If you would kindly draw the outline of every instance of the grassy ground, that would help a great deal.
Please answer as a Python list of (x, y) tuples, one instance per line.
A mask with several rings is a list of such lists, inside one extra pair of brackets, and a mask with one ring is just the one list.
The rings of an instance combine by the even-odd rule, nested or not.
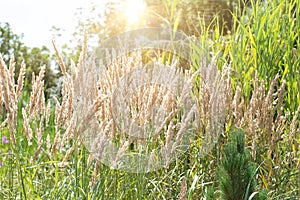
[(226, 142), (233, 128), (242, 128), (245, 132), (246, 149), (251, 152), (252, 160), (258, 165), (256, 178), (258, 183), (257, 191), (267, 189), (268, 199), (300, 199), (300, 183), (299, 162), (300, 152), (299, 146), (300, 140), (300, 65), (299, 50), (300, 10), (298, 0), (284, 1), (274, 0), (262, 5), (252, 2), (249, 10), (245, 10), (240, 17), (234, 17), (234, 27), (230, 35), (221, 36), (218, 31), (211, 33), (205, 30), (197, 40), (198, 46), (193, 47), (196, 53), (192, 55), (193, 68), (197, 70), (204, 65), (201, 59), (199, 45), (217, 56), (216, 63), (209, 66), (220, 69), (220, 77), (225, 77), (221, 82), (224, 89), (217, 90), (209, 78), (195, 77), (195, 92), (201, 106), (215, 105), (212, 98), (206, 95), (218, 93), (221, 98), (217, 104), (222, 103), (225, 116), (220, 127), (216, 130), (220, 137), (212, 150), (205, 155), (201, 147), (203, 143), (202, 136), (212, 131), (207, 124), (212, 122), (213, 111), (201, 111), (202, 128), (195, 140), (185, 154), (167, 167), (153, 172), (134, 174), (112, 169), (92, 158), (83, 144), (76, 123), (72, 109), (72, 100), (76, 93), (76, 70), (80, 72), (80, 66), (84, 66), (84, 53), (77, 66), (73, 65), (71, 74), (66, 71), (64, 65), (60, 63), (64, 78), (62, 96), (58, 100), (52, 99), (51, 104), (43, 98), (44, 74), (43, 68), (32, 84), (32, 91), (22, 91), (23, 78), (21, 73), (18, 83), (13, 82), (13, 64), (8, 67), (2, 62), (0, 66), (1, 77), (0, 82), (0, 102), (3, 106), (0, 124), (0, 135), (2, 139), (0, 146), (0, 199), (186, 199), (204, 199), (209, 188), (213, 188), (216, 194), (220, 193), (215, 172), (216, 168), (220, 163), (223, 144)]

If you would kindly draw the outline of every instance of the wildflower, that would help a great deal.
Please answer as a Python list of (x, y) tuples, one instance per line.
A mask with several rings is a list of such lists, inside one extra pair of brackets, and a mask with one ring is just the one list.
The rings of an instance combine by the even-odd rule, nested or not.
[(8, 144), (9, 142), (9, 140), (7, 140), (6, 136), (3, 136), (2, 139), (2, 144)]

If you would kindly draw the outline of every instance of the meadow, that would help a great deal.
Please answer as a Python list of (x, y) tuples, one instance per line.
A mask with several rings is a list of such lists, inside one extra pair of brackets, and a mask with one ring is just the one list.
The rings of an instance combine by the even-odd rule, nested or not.
[[(82, 133), (91, 116), (95, 114), (104, 125), (100, 129), (113, 136), (116, 129), (111, 114), (111, 91), (116, 81), (120, 77), (121, 63), (128, 62), (135, 64), (136, 60), (127, 58), (109, 68), (108, 75), (99, 80), (85, 77), (91, 77), (89, 55), (86, 36), (79, 60), (66, 67), (59, 50), (54, 46), (57, 56), (57, 62), (63, 75), (61, 94), (56, 97), (46, 99), (44, 92), (45, 67), (41, 68), (39, 74), (33, 75), (32, 82), (28, 83), (25, 76), (26, 64), (14, 63), (14, 57), (6, 64), (0, 56), (0, 136), (2, 140), (0, 147), (0, 199), (219, 199), (228, 199), (219, 174), (224, 163), (226, 145), (230, 143), (232, 136), (236, 129), (244, 131), (244, 147), (249, 154), (248, 162), (253, 164), (255, 172), (249, 182), (257, 182), (252, 192), (236, 199), (300, 199), (300, 68), (299, 47), (300, 13), (299, 0), (282, 1), (272, 0), (262, 6), (259, 2), (250, 1), (250, 6), (241, 13), (233, 13), (233, 28), (230, 34), (221, 34), (217, 25), (213, 30), (203, 26), (200, 35), (192, 46), (190, 67), (183, 73), (192, 74), (193, 92), (198, 101), (199, 123), (200, 127), (193, 141), (183, 156), (179, 157), (167, 166), (151, 172), (135, 173), (112, 169), (95, 158), (89, 151), (92, 147), (85, 145)], [(208, 134), (218, 135), (217, 140), (209, 151), (203, 151), (203, 137)], [(83, 118), (78, 118), (77, 103), (80, 97), (85, 103), (80, 111)], [(144, 92), (149, 96), (166, 94), (152, 90)], [(15, 65), (20, 65), (19, 78), (15, 80)], [(241, 185), (244, 180), (242, 175), (237, 178)], [(249, 187), (244, 193), (250, 192)], [(86, 97), (93, 97), (92, 101)]]

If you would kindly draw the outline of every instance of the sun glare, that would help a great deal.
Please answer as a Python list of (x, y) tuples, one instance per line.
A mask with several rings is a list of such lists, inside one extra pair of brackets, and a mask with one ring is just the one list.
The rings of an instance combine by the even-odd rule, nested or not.
[(139, 19), (144, 11), (146, 7), (146, 3), (142, 0), (127, 0), (125, 6), (125, 13), (127, 17), (128, 22), (129, 24), (133, 24), (137, 22), (138, 22)]

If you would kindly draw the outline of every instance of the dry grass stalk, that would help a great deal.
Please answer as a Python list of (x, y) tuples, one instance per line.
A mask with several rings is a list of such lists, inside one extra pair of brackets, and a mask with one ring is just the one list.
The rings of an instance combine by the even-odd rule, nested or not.
[(36, 131), (36, 136), (37, 142), (38, 144), (43, 143), (44, 129), (44, 116), (42, 116), (40, 120), (39, 126), (37, 132)]
[(87, 166), (90, 166), (91, 165), (94, 160), (95, 162), (95, 159), (93, 155), (94, 154), (89, 154), (87, 161)]
[[(49, 100), (46, 108), (45, 104), (45, 100), (43, 88), (44, 88), (44, 82), (43, 80), (45, 72), (45, 66), (43, 66), (36, 77), (33, 73), (32, 80), (32, 92), (31, 92), (29, 105), (22, 109), (22, 113), (24, 121), (23, 127), (24, 129), (24, 133), (28, 141), (28, 146), (32, 145), (32, 139), (35, 138), (38, 144), (38, 148), (34, 156), (36, 158), (40, 152), (44, 143), (43, 138), (44, 130), (45, 126), (48, 126), (50, 117), (50, 102)], [(54, 159), (54, 152), (65, 144), (62, 143), (72, 140), (74, 128), (72, 118), (73, 106), (73, 92), (75, 88), (73, 82), (77, 77), (78, 70), (85, 64), (86, 54), (86, 39), (85, 43), (79, 64), (78, 65), (78, 69), (75, 66), (73, 80), (72, 82), (61, 57), (58, 53), (57, 48), (53, 45), (58, 55), (60, 66), (65, 77), (63, 93), (63, 100), (61, 105), (56, 99), (56, 115), (55, 119), (56, 131), (56, 135), (50, 151), (50, 138), (47, 134), (47, 141), (48, 151), (51, 156), (51, 159)], [(1, 55), (0, 56), (0, 71), (1, 75), (0, 84), (0, 105), (4, 104), (7, 114), (7, 118), (1, 123), (0, 128), (4, 128), (7, 124), (10, 134), (10, 141), (15, 144), (15, 138), (17, 123), (17, 107), (18, 101), (21, 96), (24, 83), (25, 71), (26, 67), (24, 62), (22, 62), (16, 87), (14, 83), (15, 67), (14, 57), (12, 57), (9, 63), (9, 69), (5, 64)], [(66, 141), (61, 141), (60, 136), (60, 126), (67, 128), (65, 133)], [(33, 122), (35, 135), (30, 126)], [(76, 83), (80, 84), (80, 80)], [(80, 146), (81, 142), (78, 143)]]
[[(91, 143), (91, 146), (87, 145), (87, 147), (90, 151), (91, 152), (94, 154), (95, 158), (100, 159), (102, 158), (104, 150), (109, 140), (107, 139), (109, 139), (107, 135), (105, 133), (104, 135), (100, 135), (93, 139), (95, 140), (95, 141)], [(88, 139), (87, 142), (89, 142)]]
[[(79, 76), (83, 77), (85, 74), (80, 74), (79, 69), (87, 69), (83, 65), (85, 64), (86, 54), (86, 39), (87, 39), (85, 35), (84, 44), (80, 57), (79, 63), (77, 67), (75, 65), (73, 61), (71, 62), (72, 76), (67, 72), (66, 67), (60, 54), (54, 42), (53, 43), (54, 48), (58, 59), (61, 70), (63, 74), (64, 78), (62, 89), (62, 100), (61, 104), (55, 97), (54, 100), (56, 105), (55, 108), (55, 127), (56, 133), (50, 154), (50, 157), (53, 161), (56, 150), (57, 150), (63, 147), (69, 148), (67, 146), (68, 142), (72, 139), (78, 140), (77, 149), (81, 144), (81, 140), (75, 132), (76, 131), (74, 123), (77, 122), (73, 110), (77, 110), (77, 98), (73, 102), (74, 97), (79, 97), (81, 93), (77, 91), (79, 90), (86, 91), (86, 88), (79, 87), (82, 83), (83, 80), (78, 78)], [(68, 149), (66, 154), (60, 166), (64, 166), (67, 161), (75, 149), (74, 145)], [(61, 139), (61, 128), (67, 129), (64, 133)], [(49, 119), (46, 113), (46, 125)], [(47, 113), (49, 113), (48, 105), (47, 107)], [(74, 92), (77, 96), (74, 96)]]
[(90, 181), (89, 185), (92, 189), (95, 184), (96, 184), (97, 180), (97, 176), (99, 172), (100, 164), (100, 162), (98, 161), (96, 161), (95, 166), (94, 168), (91, 183)]
[[(268, 151), (269, 157), (279, 151), (281, 143), (294, 143), (293, 161), (297, 157), (299, 134), (300, 130), (299, 119), (300, 106), (294, 115), (289, 126), (288, 116), (283, 112), (285, 89), (285, 82), (278, 86), (279, 75), (276, 76), (267, 90), (263, 82), (259, 81), (257, 73), (253, 82), (254, 87), (250, 99), (245, 99), (242, 88), (239, 82), (234, 92), (231, 84), (229, 70), (225, 66), (221, 72), (217, 70), (215, 57), (209, 65), (205, 61), (200, 69), (200, 82), (198, 100), (198, 107), (201, 124), (204, 128), (202, 135), (212, 134), (202, 143), (213, 144), (215, 136), (223, 130), (224, 114), (229, 113), (225, 120), (231, 120), (232, 126), (245, 129), (248, 143), (252, 146), (252, 154), (255, 158), (257, 148)], [(72, 139), (77, 139), (80, 147), (81, 139), (77, 136), (90, 125), (104, 132), (102, 136), (90, 134), (90, 139), (96, 142), (91, 144), (91, 150), (97, 150), (97, 157), (101, 155), (107, 141), (121, 134), (120, 144), (124, 144), (122, 149), (127, 150), (130, 139), (126, 133), (122, 132), (113, 118), (112, 105), (112, 95), (120, 80), (124, 75), (130, 73), (135, 67), (142, 66), (140, 54), (129, 57), (116, 58), (117, 52), (113, 52), (112, 59), (117, 61), (109, 66), (101, 65), (96, 71), (94, 66), (93, 59), (86, 65), (86, 41), (85, 41), (78, 65), (71, 61), (71, 76), (68, 72), (62, 58), (54, 45), (64, 77), (61, 103), (55, 98), (55, 137), (51, 147), (49, 133), (46, 140), (47, 151), (53, 161), (57, 149), (66, 148), (67, 152), (63, 160), (62, 165), (66, 163), (75, 150), (76, 144), (70, 147), (66, 144)], [(135, 94), (132, 98), (132, 105), (137, 104), (142, 108), (140, 113), (134, 113), (134, 118), (145, 127), (149, 121), (154, 120), (162, 126), (156, 127), (155, 132), (165, 131), (165, 141), (163, 145), (167, 150), (171, 149), (171, 139), (177, 139), (179, 143), (183, 129), (187, 125), (187, 121), (183, 121), (179, 124), (173, 125), (173, 121), (167, 125), (166, 120), (173, 118), (180, 109), (173, 105), (174, 97), (163, 88), (153, 86), (141, 88), (134, 93), (131, 88), (125, 88), (127, 92)], [(43, 66), (38, 76), (33, 75), (32, 88), (29, 106), (22, 110), (24, 121), (24, 132), (30, 146), (33, 139), (38, 140), (38, 147), (33, 158), (37, 158), (43, 146), (43, 129), (48, 125), (50, 116), (50, 101), (45, 108), (44, 92), (43, 94), (45, 66)], [(14, 81), (15, 65), (12, 57), (8, 69), (0, 54), (0, 105), (4, 104), (8, 117), (0, 126), (0, 130), (7, 125), (11, 134), (10, 139), (14, 145), (17, 121), (17, 104), (21, 94), (24, 82), (25, 64), (22, 63), (16, 87)], [(154, 115), (163, 113), (162, 109), (155, 109), (155, 104), (161, 104), (170, 116)], [(279, 165), (286, 161), (275, 157), (274, 164)], [(133, 141), (135, 147), (146, 142), (142, 140)], [(93, 181), (95, 181), (99, 167), (99, 162), (95, 167), (95, 173)], [(35, 124), (35, 132), (34, 137), (29, 123)], [(132, 120), (128, 120), (125, 125), (133, 126)], [(182, 98), (189, 94), (182, 91)], [(122, 155), (121, 150), (117, 156), (118, 160)], [(84, 125), (79, 127), (75, 126), (79, 122)], [(95, 114), (100, 123), (96, 123)], [(189, 118), (189, 111), (184, 115)], [(157, 79), (164, 79), (160, 75)], [(272, 177), (271, 168), (269, 176)], [(151, 113), (154, 109), (157, 113)]]
[[(153, 151), (150, 153), (150, 155), (148, 161), (147, 167), (147, 171), (152, 170), (150, 169), (154, 169), (156, 168), (155, 164), (157, 163), (156, 157), (158, 156), (156, 155), (155, 155)], [(166, 155), (164, 158), (164, 161), (165, 159), (164, 163), (168, 163), (168, 158)], [(162, 153), (166, 152), (164, 151), (165, 149), (163, 146), (162, 149)], [(167, 154), (163, 154), (161, 155), (165, 155)]]
[[(132, 57), (126, 58), (122, 57), (118, 59), (108, 67), (99, 66), (103, 73), (99, 74), (98, 93), (95, 104), (93, 104), (96, 108), (96, 114), (99, 121), (101, 121), (100, 132), (105, 133), (102, 137), (88, 136), (92, 138), (97, 138), (95, 142), (90, 146), (92, 152), (97, 152), (96, 158), (102, 155), (99, 150), (109, 138), (116, 138), (120, 133), (120, 142), (126, 144), (130, 141), (127, 134), (138, 130), (135, 125), (140, 124), (142, 133), (146, 133), (148, 123), (152, 120), (162, 125), (156, 127), (155, 133), (159, 133), (162, 129), (166, 132), (165, 136), (167, 139), (165, 145), (167, 149), (171, 149), (170, 141), (173, 137), (177, 141), (175, 144), (179, 144), (180, 140), (192, 117), (192, 112), (186, 111), (182, 117), (186, 119), (180, 123), (181, 128), (177, 126), (165, 125), (167, 121), (174, 117), (174, 113), (178, 114), (181, 108), (174, 106), (174, 98), (163, 88), (152, 86), (141, 87), (136, 90), (127, 87), (121, 88), (124, 89), (122, 94), (132, 94), (130, 102), (131, 107), (138, 105), (139, 112), (132, 112), (126, 108), (129, 105), (118, 105), (125, 110), (123, 112), (132, 114), (132, 120), (125, 119), (123, 126), (118, 125), (118, 121), (113, 120), (111, 126), (110, 124), (112, 118), (112, 99), (110, 98), (122, 77), (126, 74), (134, 73), (133, 66), (139, 66), (138, 56), (133, 59)], [(224, 123), (225, 114), (230, 106), (232, 90), (229, 74), (230, 69), (225, 71), (221, 75), (216, 68), (215, 60), (214, 62), (206, 68), (202, 69), (201, 76), (201, 96), (200, 111), (206, 120), (201, 121), (205, 124), (211, 124), (207, 130), (207, 133), (214, 132), (212, 136), (206, 141), (212, 144), (215, 142), (214, 137), (221, 128)], [(84, 69), (77, 71), (73, 65), (74, 77), (78, 78), (78, 80), (83, 79), (82, 83), (86, 83), (85, 77), (83, 73)], [(190, 91), (190, 87), (182, 89), (180, 96), (179, 102), (184, 103), (184, 99), (191, 95), (185, 91)], [(82, 99), (88, 95), (84, 95), (86, 91), (80, 89), (75, 91), (81, 98), (81, 102), (92, 105), (88, 100)], [(155, 107), (156, 103), (162, 106), (167, 113), (171, 113), (171, 116), (163, 116), (163, 111)], [(144, 140), (135, 140), (133, 143), (135, 148), (144, 143)], [(134, 76), (124, 79), (124, 83), (130, 84), (131, 78), (136, 78)], [(176, 84), (175, 78), (167, 76), (171, 81), (170, 85)], [(90, 88), (92, 84), (89, 83), (83, 86), (82, 84), (77, 87)], [(142, 83), (147, 78), (140, 74), (139, 79)], [(196, 75), (193, 73), (189, 81), (192, 82)], [(81, 122), (87, 121), (88, 116), (86, 115)], [(158, 76), (156, 80), (163, 80), (163, 77)], [(173, 151), (177, 148), (172, 144)], [(225, 90), (230, 93), (225, 92), (222, 86), (225, 86)], [(124, 133), (124, 127), (128, 128)], [(151, 113), (153, 108), (156, 112)], [(176, 129), (177, 135), (173, 134)], [(106, 129), (107, 125), (109, 125), (109, 129)], [(161, 75), (164, 73), (156, 73)], [(75, 80), (74, 85), (77, 85)], [(85, 108), (90, 107), (85, 105)], [(118, 127), (117, 130), (113, 127)]]
[(186, 200), (187, 198), (187, 188), (186, 179), (184, 178), (182, 182), (182, 184), (178, 200)]
[(120, 160), (128, 148), (131, 142), (129, 141), (125, 141), (122, 146), (118, 151), (117, 153), (114, 161), (112, 161), (111, 165), (111, 169), (115, 169), (117, 165), (118, 165)]
[(181, 122), (179, 131), (177, 133), (176, 139), (173, 145), (172, 146), (171, 153), (175, 152), (175, 150), (178, 146), (182, 140), (183, 136), (184, 135), (186, 130), (189, 125), (189, 123), (193, 116), (196, 111), (195, 105), (194, 108), (193, 106), (187, 115), (183, 122)]
[(64, 77), (68, 77), (67, 70), (66, 72), (66, 67), (62, 58), (56, 46), (54, 41), (52, 41), (53, 46), (57, 57), (59, 62), (59, 65), (64, 76)]
[[(294, 115), (290, 126), (290, 132), (288, 136), (288, 142), (292, 143), (293, 144), (295, 149), (294, 151), (296, 155), (295, 155), (297, 158), (297, 154), (299, 147), (299, 142), (298, 142), (300, 138), (300, 119), (299, 121), (300, 115), (300, 105), (299, 105), (297, 110)], [(300, 160), (299, 158), (298, 156), (298, 160)]]
[(63, 135), (62, 140), (61, 138), (61, 143), (63, 144), (67, 144), (70, 140), (75, 138), (73, 134), (74, 134), (74, 130), (75, 126), (74, 127), (74, 122), (73, 120), (71, 121), (70, 122), (64, 134)]
[(58, 125), (60, 122), (60, 113), (59, 115), (61, 108), (59, 101), (58, 102), (57, 98), (54, 97), (55, 105), (55, 119), (54, 120), (56, 125)]
[(45, 126), (47, 127), (49, 125), (51, 110), (51, 102), (52, 101), (48, 100), (47, 106), (45, 110), (44, 117), (45, 115)]
[(26, 66), (24, 60), (21, 65), (21, 66), (18, 78), (16, 91), (16, 95), (17, 99), (19, 99), (23, 88), (25, 75), (26, 71), (24, 70), (26, 70)]
[(242, 116), (244, 112), (244, 98), (242, 98), (242, 90), (240, 86), (238, 84), (237, 86), (233, 100), (231, 110), (232, 108), (232, 113), (234, 118), (237, 119), (242, 119)]
[(300, 114), (300, 105), (299, 105), (297, 110), (294, 115), (291, 123), (290, 128), (289, 141), (292, 141), (292, 138), (297, 138), (296, 131), (297, 133), (296, 129), (297, 131), (297, 126), (300, 126), (299, 120)]
[[(112, 128), (110, 129), (108, 134), (105, 138), (99, 137), (98, 142), (96, 142), (92, 151), (98, 152), (98, 157), (102, 155), (99, 151), (103, 143), (107, 141), (107, 136), (112, 139), (119, 136), (116, 133), (120, 134), (120, 143), (129, 144), (129, 139), (126, 134), (134, 133), (140, 131), (139, 136), (146, 136), (142, 133), (146, 133), (148, 124), (154, 121), (158, 125), (155, 130), (155, 134), (164, 128), (165, 116), (159, 114), (163, 114), (163, 110), (155, 107), (155, 105), (159, 105), (162, 109), (162, 106), (167, 113), (171, 112), (174, 107), (170, 101), (174, 100), (165, 88), (151, 85), (143, 87), (138, 86), (139, 83), (133, 83), (132, 87), (125, 86), (120, 92), (120, 95), (131, 94), (129, 104), (119, 105), (117, 106), (125, 110), (121, 112), (133, 114), (130, 120), (126, 118), (121, 126), (118, 121), (113, 120)], [(99, 121), (101, 121), (104, 126), (101, 132), (105, 133), (106, 128), (113, 118), (112, 113), (112, 98), (102, 98), (105, 97), (112, 97), (115, 87), (118, 87), (119, 81), (124, 81), (125, 85), (131, 85), (130, 81), (135, 81), (136, 78), (135, 71), (133, 71), (133, 66), (138, 67), (140, 63), (137, 58), (129, 57), (128, 58), (122, 57), (117, 59), (115, 63), (112, 63), (110, 67), (102, 69), (104, 73), (100, 75), (98, 97), (96, 101), (97, 108), (97, 114)], [(149, 78), (143, 73), (139, 75), (139, 81), (144, 82)], [(135, 140), (133, 143), (135, 148), (144, 142), (144, 140)], [(159, 80), (162, 82), (165, 77), (157, 77), (152, 76), (156, 78), (155, 82)], [(129, 109), (130, 106), (139, 108), (138, 112)], [(154, 75), (158, 74), (163, 75), (163, 73), (160, 73), (153, 70)], [(166, 77), (167, 78), (173, 81), (173, 77)], [(136, 124), (141, 124), (139, 130)], [(118, 152), (117, 156), (118, 160), (118, 155), (122, 154)], [(119, 129), (115, 130), (116, 125)], [(126, 75), (123, 80), (124, 75)]]
[(38, 76), (36, 77), (33, 73), (32, 86), (32, 91), (31, 91), (29, 107), (30, 121), (33, 119), (35, 119), (39, 114), (43, 114), (45, 109), (44, 96), (44, 83), (43, 79), (45, 74), (46, 67), (44, 64), (41, 69)]
[(2, 83), (2, 79), (0, 79), (0, 115), (2, 112), (3, 98), (3, 90)]
[(51, 155), (51, 143), (50, 134), (47, 134), (46, 141), (46, 151), (49, 156)]
[[(263, 152), (267, 152), (270, 159), (274, 155), (278, 155), (281, 143), (291, 143), (293, 140), (295, 148), (299, 147), (295, 139), (299, 134), (299, 122), (298, 111), (294, 115), (291, 124), (289, 125), (287, 114), (283, 113), (285, 89), (286, 82), (283, 80), (279, 86), (279, 74), (271, 82), (269, 89), (266, 89), (264, 82), (260, 81), (256, 72), (253, 82), (254, 89), (249, 99), (245, 99), (241, 86), (238, 83), (234, 93), (230, 78), (229, 69), (226, 73), (223, 66), (223, 71), (219, 72), (215, 71), (214, 59), (208, 68), (202, 67), (199, 92), (199, 112), (201, 124), (205, 127), (205, 133), (211, 133), (213, 129), (212, 125), (219, 124), (221, 125), (223, 120), (232, 126), (241, 128), (246, 131), (246, 139), (252, 148), (252, 156), (256, 159), (256, 152), (258, 147)], [(284, 160), (275, 158), (273, 162), (280, 166)], [(226, 119), (222, 118), (222, 112), (227, 113)], [(286, 137), (285, 130), (289, 130), (289, 137)], [(217, 130), (222, 130), (223, 126), (217, 126)], [(205, 61), (201, 66), (206, 66)], [(213, 142), (209, 138), (207, 142)], [(221, 123), (217, 123), (219, 118)], [(270, 174), (274, 173), (271, 170)]]
[[(255, 128), (249, 130), (256, 136), (253, 141), (257, 143), (262, 147), (262, 145), (266, 147), (273, 147), (268, 149), (270, 156), (274, 150), (276, 152), (276, 143), (279, 139), (284, 133), (282, 132), (274, 132), (276, 131), (283, 130), (286, 125), (285, 116), (283, 115), (276, 115), (275, 111), (279, 110), (279, 114), (282, 112), (280, 107), (277, 109), (277, 104), (282, 102), (275, 99), (280, 99), (283, 94), (284, 82), (281, 88), (282, 90), (275, 93), (275, 87), (277, 87), (278, 80), (279, 76), (277, 75), (272, 81), (269, 89), (265, 92), (265, 85), (256, 80), (257, 84), (261, 84), (261, 86), (254, 88), (253, 94), (251, 98), (250, 104), (248, 109), (250, 111), (245, 113), (246, 117), (245, 115), (246, 121)], [(252, 149), (253, 153), (257, 150), (253, 145)], [(283, 127), (280, 130), (279, 127)]]
[(40, 154), (42, 149), (43, 149), (43, 144), (44, 146), (43, 142), (40, 142), (38, 145), (38, 146), (35, 152), (33, 157), (31, 159), (31, 163), (35, 163), (33, 162), (36, 161), (36, 160)]
[(15, 72), (15, 59), (13, 54), (12, 53), (11, 58), (9, 62), (9, 69), (10, 79), (13, 80), (14, 80)]
[[(213, 146), (217, 141), (218, 137), (223, 133), (224, 129), (225, 119), (231, 119), (227, 116), (230, 112), (234, 115), (238, 113), (237, 109), (230, 111), (230, 108), (237, 104), (240, 93), (236, 93), (236, 99), (232, 101), (232, 87), (230, 79), (230, 66), (224, 66), (222, 71), (218, 71), (216, 64), (216, 57), (214, 57), (210, 63), (211, 64), (207, 64), (205, 59), (203, 62), (200, 69), (200, 77), (198, 101), (198, 108), (199, 112), (198, 116), (200, 116), (199, 122), (199, 126), (202, 127), (202, 132), (201, 130), (200, 135), (203, 139), (202, 143), (203, 143), (201, 151), (204, 153), (209, 152)], [(231, 103), (235, 105), (232, 106)]]
[[(63, 83), (62, 94), (62, 103), (56, 108), (59, 108), (60, 109), (55, 111), (57, 112), (55, 117), (56, 123), (57, 125), (61, 125), (62, 127), (66, 128), (68, 123), (70, 120), (72, 116), (72, 97), (73, 99), (72, 92), (72, 87), (70, 81), (69, 83), (70, 79), (69, 78), (65, 79)], [(56, 105), (60, 104), (59, 103), (57, 99), (56, 100)]]
[(6, 119), (1, 123), (0, 127), (0, 131), (6, 126), (8, 119)]
[[(230, 106), (229, 116), (226, 120), (231, 126), (244, 129), (246, 133), (246, 141), (252, 150), (252, 155), (255, 160), (259, 155), (256, 154), (258, 149), (267, 156), (263, 158), (265, 161), (263, 167), (270, 173), (264, 178), (268, 181), (272, 182), (271, 178), (274, 174), (272, 173), (277, 173), (272, 166), (279, 166), (286, 162), (290, 162), (295, 159), (289, 159), (278, 156), (283, 146), (283, 144), (290, 143), (294, 144), (294, 149), (298, 149), (297, 138), (297, 134), (299, 135), (299, 127), (297, 132), (297, 127), (299, 122), (298, 112), (294, 113), (292, 121), (290, 123), (288, 113), (283, 113), (284, 101), (284, 96), (286, 92), (285, 88), (286, 82), (283, 80), (279, 86), (279, 74), (272, 81), (269, 88), (267, 89), (264, 82), (259, 80), (256, 72), (253, 82), (253, 88), (252, 93), (249, 99), (245, 99), (240, 85), (237, 85), (233, 99), (233, 100)], [(287, 154), (294, 158), (297, 157), (296, 151)], [(231, 92), (233, 93), (233, 88), (231, 88)]]
[(59, 167), (63, 168), (66, 167), (67, 163), (68, 165), (68, 161), (73, 153), (75, 149), (74, 144), (67, 152), (65, 156), (62, 161), (62, 162), (59, 163)]
[[(3, 90), (2, 93), (3, 98), (5, 107), (7, 111), (8, 112), (12, 112), (13, 110), (12, 106), (10, 102), (11, 102), (9, 96), (10, 98), (10, 93), (13, 92), (9, 89), (14, 87), (8, 85), (12, 85), (11, 81), (11, 77), (10, 73), (5, 64), (1, 55), (0, 56), (0, 66), (1, 78), (1, 82)], [(12, 102), (13, 104), (13, 101)]]
[[(78, 71), (80, 70), (76, 67), (76, 65), (72, 59), (71, 62), (71, 67), (70, 65), (71, 69), (71, 75), (73, 82), (77, 79), (78, 75)], [(80, 59), (81, 61), (81, 58)]]
[(15, 71), (15, 67), (14, 58), (11, 59), (9, 69), (7, 68), (6, 64), (5, 64), (1, 54), (0, 55), (0, 60), (1, 90), (1, 108), (4, 101), (4, 105), (7, 113), (7, 122), (10, 134), (10, 140), (13, 146), (16, 142), (15, 133), (16, 135), (17, 119), (17, 106), (23, 84), (25, 66), (24, 64), (22, 65), (20, 74), (18, 82), (17, 88), (15, 88), (14, 77)]
[(61, 135), (60, 137), (60, 132), (57, 127), (57, 126), (55, 127), (56, 133), (56, 134), (53, 142), (51, 151), (50, 155), (50, 159), (53, 160), (54, 158), (55, 153), (57, 149), (59, 149), (60, 142), (61, 138), (60, 139)]
[(86, 62), (87, 45), (87, 41), (88, 41), (87, 37), (87, 33), (85, 30), (83, 41), (82, 49), (80, 54), (79, 61), (77, 67), (79, 71), (84, 65), (85, 60)]
[(22, 111), (23, 118), (24, 122), (23, 126), (24, 132), (28, 142), (28, 146), (31, 146), (32, 145), (32, 141), (31, 141), (33, 137), (32, 130), (30, 126), (30, 122), (25, 108), (23, 108)]

